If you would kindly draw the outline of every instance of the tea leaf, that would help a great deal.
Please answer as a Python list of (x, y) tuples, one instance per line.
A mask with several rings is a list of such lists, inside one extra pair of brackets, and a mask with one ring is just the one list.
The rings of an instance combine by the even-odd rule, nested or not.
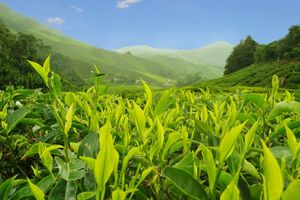
[(1, 182), (0, 189), (0, 199), (3, 200), (7, 200), (12, 189), (14, 184), (14, 181), (17, 176), (16, 174), (15, 176), (8, 179), (2, 183)]
[(245, 145), (244, 147), (246, 152), (249, 151), (250, 148), (254, 140), (256, 132), (258, 125), (258, 121), (256, 121), (252, 126), (248, 132), (247, 133), (245, 137)]
[(283, 189), (283, 180), (280, 168), (278, 164), (276, 159), (271, 152), (267, 147), (263, 141), (261, 141), (263, 147), (264, 157), (263, 171), (264, 177), (264, 181), (263, 185), (264, 189), (264, 199), (267, 200), (275, 200), (280, 199)]
[(31, 191), (34, 196), (36, 200), (43, 200), (45, 199), (45, 195), (43, 191), (37, 186), (31, 182), (29, 178), (27, 178), (27, 181), (30, 187)]
[(144, 112), (134, 101), (134, 109), (135, 117), (135, 121), (138, 131), (141, 136), (141, 137), (144, 141), (145, 137), (144, 139), (145, 129), (145, 117)]
[(72, 104), (68, 110), (66, 116), (66, 121), (64, 131), (65, 135), (68, 136), (68, 133), (72, 125), (73, 118), (75, 111), (75, 105), (73, 102)]
[(45, 83), (46, 85), (47, 87), (48, 85), (48, 75), (44, 68), (40, 65), (38, 63), (34, 62), (28, 60), (28, 61), (30, 64), (41, 77)]
[(59, 169), (59, 174), (61, 177), (62, 178), (67, 181), (72, 181), (80, 179), (84, 176), (85, 172), (85, 164), (81, 160), (75, 159), (67, 163), (62, 160), (61, 158), (57, 157), (55, 157), (55, 160)]
[(111, 134), (111, 125), (109, 121), (108, 121), (105, 126), (103, 126), (100, 130), (100, 144), (101, 148), (96, 159), (95, 166), (95, 171), (94, 173), (96, 182), (102, 191), (104, 188), (106, 183), (111, 175), (116, 164), (118, 158), (115, 156), (118, 155), (118, 154), (115, 149), (113, 144), (113, 140)]
[(273, 119), (274, 118), (279, 115), (283, 114), (284, 113), (289, 113), (294, 112), (298, 114), (300, 114), (300, 102), (297, 102), (294, 101), (290, 102), (281, 102), (276, 104), (267, 118), (269, 120)]
[(162, 175), (166, 178), (173, 184), (181, 191), (186, 195), (194, 199), (208, 199), (207, 195), (202, 185), (189, 174), (183, 170), (171, 167), (167, 167), (163, 170)]
[(245, 124), (245, 123), (242, 124), (237, 126), (233, 128), (226, 134), (225, 135), (222, 140), (220, 144), (219, 151), (220, 149), (220, 163), (223, 163), (232, 153), (235, 146), (236, 141), (239, 136), (241, 131), (243, 128)]
[(293, 155), (293, 160), (296, 159), (297, 153), (297, 149), (298, 143), (297, 145), (297, 140), (293, 132), (286, 126), (285, 129), (286, 127), (287, 141), (288, 145)]
[(115, 190), (112, 194), (112, 200), (125, 200), (126, 198), (126, 193), (123, 191), (119, 189)]
[(30, 113), (31, 109), (32, 108), (26, 107), (22, 107), (17, 110), (13, 112), (8, 114), (7, 117), (7, 134), (11, 132), (21, 120), (25, 118), (28, 113)]
[(237, 200), (241, 199), (239, 197), (239, 193), (240, 193), (238, 188), (235, 184), (234, 182), (231, 182), (226, 189), (221, 195), (221, 196), (220, 200)]
[(205, 162), (207, 166), (207, 171), (209, 183), (209, 188), (210, 186), (211, 191), (213, 191), (213, 189), (216, 179), (216, 166), (212, 152), (204, 145), (201, 145), (202, 151), (202, 155)]
[(300, 180), (295, 180), (293, 181), (289, 184), (287, 188), (284, 192), (282, 196), (282, 199), (285, 200), (294, 200), (299, 198), (300, 194), (300, 189), (299, 191), (300, 185)]
[(92, 198), (97, 194), (94, 192), (83, 192), (78, 195), (77, 196), (77, 200), (87, 200)]

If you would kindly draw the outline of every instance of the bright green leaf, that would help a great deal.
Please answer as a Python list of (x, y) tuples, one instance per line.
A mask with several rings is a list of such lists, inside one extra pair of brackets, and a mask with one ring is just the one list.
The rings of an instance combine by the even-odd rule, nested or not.
[(264, 188), (264, 199), (267, 200), (276, 200), (280, 199), (283, 189), (283, 180), (280, 167), (278, 164), (276, 159), (271, 152), (267, 147), (263, 141), (262, 142), (263, 149), (264, 155), (264, 162), (263, 166), (264, 182), (263, 186)]
[(240, 193), (238, 188), (235, 184), (234, 182), (231, 182), (226, 189), (221, 195), (221, 196), (220, 200), (237, 200), (241, 199), (239, 197), (239, 193)]
[(299, 191), (300, 185), (300, 180), (295, 180), (289, 184), (287, 188), (284, 192), (282, 196), (282, 199), (285, 200), (294, 200), (299, 199), (300, 195), (300, 189)]
[(146, 138), (144, 138), (145, 132), (145, 118), (144, 111), (140, 108), (139, 104), (138, 106), (134, 101), (134, 106), (135, 120), (136, 126), (140, 135), (143, 140)]
[(117, 164), (118, 154), (115, 149), (113, 144), (113, 140), (111, 134), (111, 125), (109, 121), (108, 121), (105, 126), (103, 126), (100, 130), (100, 144), (101, 148), (99, 153), (96, 159), (95, 166), (95, 171), (94, 173), (96, 181), (101, 190), (103, 190), (105, 186), (105, 185), (112, 173), (116, 164)]
[(237, 126), (233, 128), (226, 134), (225, 135), (222, 140), (220, 144), (219, 150), (220, 152), (220, 163), (223, 163), (232, 153), (235, 146), (237, 140), (239, 136), (241, 131), (243, 128), (245, 124), (245, 123), (242, 124)]
[(47, 87), (48, 85), (48, 77), (47, 73), (44, 68), (40, 65), (38, 63), (34, 62), (28, 60), (28, 61), (30, 64), (41, 77), (45, 83), (46, 85)]
[(286, 126), (285, 129), (286, 127), (287, 141), (288, 145), (293, 155), (293, 160), (296, 159), (297, 153), (297, 149), (298, 143), (297, 145), (297, 140), (293, 132)]
[(114, 191), (113, 190), (112, 196), (112, 200), (125, 200), (126, 198), (126, 193), (123, 191), (119, 189), (118, 189)]
[(217, 171), (216, 166), (212, 152), (204, 145), (201, 145), (202, 151), (202, 155), (207, 167), (207, 171), (209, 183), (209, 188), (210, 186), (211, 191), (213, 191), (213, 189), (216, 179), (216, 173)]
[(92, 198), (97, 194), (94, 192), (83, 192), (78, 195), (77, 196), (77, 200), (87, 200)]
[(258, 121), (256, 121), (252, 126), (248, 132), (247, 133), (245, 137), (245, 146), (244, 146), (246, 153), (250, 148), (251, 146), (254, 141), (255, 136), (258, 125)]
[(72, 104), (69, 108), (66, 115), (66, 121), (64, 131), (65, 135), (68, 136), (68, 133), (72, 125), (73, 118), (75, 111), (75, 105), (73, 102)]
[(275, 105), (271, 112), (267, 118), (269, 120), (273, 119), (275, 117), (284, 113), (289, 113), (294, 112), (300, 114), (300, 102), (297, 102), (294, 101), (290, 102), (281, 102)]
[(31, 180), (27, 178), (27, 181), (30, 187), (31, 191), (34, 196), (36, 200), (43, 200), (45, 199), (45, 195), (43, 191), (37, 186), (30, 181)]

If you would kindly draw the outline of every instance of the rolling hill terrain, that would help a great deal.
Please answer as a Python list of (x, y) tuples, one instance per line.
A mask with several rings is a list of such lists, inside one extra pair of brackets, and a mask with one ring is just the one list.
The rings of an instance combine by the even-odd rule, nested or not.
[(227, 42), (221, 41), (200, 48), (188, 50), (167, 49), (163, 49), (155, 48), (148, 46), (132, 46), (121, 48), (116, 51), (125, 54), (130, 54), (153, 61), (157, 62), (161, 64), (173, 67), (177, 73), (183, 73), (188, 71), (191, 74), (199, 73), (199, 80), (203, 80), (215, 78), (222, 77), (226, 60), (232, 51), (233, 45)]
[(133, 55), (145, 58), (152, 58), (158, 55), (162, 56), (166, 56), (172, 58), (180, 59), (194, 64), (203, 64), (220, 67), (224, 67), (227, 58), (232, 51), (233, 47), (233, 44), (224, 41), (220, 41), (205, 46), (200, 48), (193, 49), (187, 50), (167, 49), (163, 49), (155, 48), (148, 46), (131, 46), (122, 48), (116, 51), (123, 53), (127, 52), (131, 52)]
[[(53, 63), (59, 63), (62, 67), (56, 65), (57, 72), (71, 70), (75, 72), (77, 76), (81, 78), (81, 82), (85, 82), (89, 81), (92, 75), (93, 65), (97, 65), (101, 70), (107, 74), (105, 81), (114, 84), (121, 84), (128, 85), (137, 84), (139, 79), (143, 79), (154, 85), (160, 86), (169, 85), (175, 85), (178, 81), (183, 80), (190, 75), (196, 73), (199, 79), (197, 80), (205, 80), (221, 76), (222, 66), (215, 67), (214, 65), (201, 62), (201, 55), (208, 58), (208, 55), (198, 54), (198, 50), (191, 50), (191, 54), (186, 51), (181, 53), (187, 58), (173, 56), (169, 56), (164, 58), (154, 59), (148, 59), (128, 53), (118, 53), (94, 47), (84, 43), (80, 42), (68, 37), (57, 31), (39, 23), (33, 19), (14, 12), (3, 4), (0, 4), (0, 23), (3, 23), (14, 32), (19, 32), (32, 34), (38, 38), (42, 39), (44, 43), (51, 46), (54, 54), (59, 54), (59, 56), (53, 56)], [(57, 58), (61, 58), (60, 62), (56, 61)], [(225, 62), (225, 57), (224, 60), (219, 62)], [(68, 80), (75, 82), (74, 80)]]

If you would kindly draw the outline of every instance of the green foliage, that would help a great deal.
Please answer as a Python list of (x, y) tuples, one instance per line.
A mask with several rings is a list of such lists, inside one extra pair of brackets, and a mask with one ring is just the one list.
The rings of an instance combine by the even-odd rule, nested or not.
[(280, 87), (283, 87), (289, 89), (296, 89), (300, 88), (299, 83), (300, 85), (300, 62), (297, 60), (293, 60), (289, 62), (273, 62), (273, 61), (265, 63), (255, 63), (248, 67), (242, 69), (231, 74), (229, 74), (221, 78), (197, 84), (199, 85), (197, 86), (214, 88), (218, 89), (223, 90), (227, 88), (232, 87), (233, 90), (238, 89), (244, 89), (240, 86), (251, 86), (253, 91), (254, 87), (264, 87), (262, 88), (256, 88), (260, 91), (264, 92), (268, 89), (265, 88), (272, 87), (272, 78), (275, 73), (278, 77)]
[(198, 182), (189, 174), (183, 170), (174, 168), (172, 167), (168, 167), (163, 170), (162, 174), (172, 183), (180, 190), (185, 194), (190, 197), (194, 199), (208, 199), (207, 195), (202, 185)]
[(27, 60), (25, 59), (41, 61), (42, 57), (44, 57), (50, 52), (50, 47), (43, 44), (43, 42), (30, 34), (19, 33), (17, 34), (12, 33), (4, 24), (0, 24), (0, 47), (1, 51), (0, 56), (0, 83), (1, 81), (0, 87), (2, 89), (9, 85), (22, 86), (33, 88), (43, 86), (42, 83), (35, 73), (34, 73), (25, 61)]
[[(224, 74), (228, 74), (237, 70), (229, 70), (232, 69), (240, 69), (248, 66), (253, 63), (269, 62), (283, 60), (299, 60), (300, 31), (300, 26), (291, 26), (287, 35), (283, 38), (279, 40), (266, 45), (259, 45), (255, 42), (249, 36), (237, 46), (235, 48), (233, 52), (227, 61), (227, 65), (226, 65)], [(243, 54), (244, 50), (243, 48), (244, 46), (247, 50), (249, 54)], [(248, 43), (248, 47), (246, 48), (246, 41)], [(244, 61), (240, 59), (246, 60)]]
[[(182, 89), (153, 92), (147, 84), (143, 82), (145, 94), (127, 97), (105, 93), (93, 86), (86, 91), (78, 92), (62, 92), (56, 87), (49, 86), (54, 78), (58, 88), (60, 80), (58, 74), (51, 73), (50, 64), (46, 63), (41, 69), (47, 73), (49, 87), (46, 95), (38, 90), (16, 90), (12, 88), (0, 92), (0, 116), (1, 124), (0, 133), (1, 147), (0, 162), (0, 198), (5, 199), (94, 199), (98, 200), (109, 199), (261, 199), (293, 199), (297, 194), (300, 166), (299, 151), (300, 147), (299, 138), (300, 119), (299, 103), (293, 99), (293, 94), (281, 91), (278, 87), (278, 79), (274, 76), (272, 89), (258, 94), (250, 89), (232, 92), (215, 92), (201, 89), (197, 92)], [(102, 87), (96, 82), (97, 87)]]
[(248, 36), (243, 40), (236, 46), (234, 48), (232, 52), (228, 58), (227, 57), (227, 61), (225, 67), (224, 75), (232, 73), (248, 66), (249, 66), (254, 63), (254, 54), (256, 50), (257, 45), (259, 45), (253, 40), (251, 36)]
[(237, 186), (233, 183), (235, 182), (231, 182), (231, 183), (222, 194), (220, 199), (223, 200), (239, 200), (240, 198), (239, 194), (239, 190)]
[[(224, 77), (198, 84), (204, 87), (211, 86), (218, 87), (241, 86), (251, 86), (270, 87), (273, 74), (274, 75), (278, 75), (279, 86), (291, 89), (299, 89), (300, 80), (300, 63), (299, 65), (300, 26), (291, 26), (287, 35), (283, 38), (266, 45), (255, 44), (255, 42), (249, 39), (249, 46), (252, 42), (252, 47), (246, 48), (242, 48), (246, 40), (241, 41), (241, 43), (234, 48), (234, 50), (227, 60), (227, 64), (225, 68)], [(249, 55), (245, 55), (245, 51), (249, 53)]]
[(30, 189), (36, 200), (43, 200), (45, 199), (45, 195), (43, 191), (37, 186), (30, 181), (31, 180), (27, 178), (27, 181), (29, 185)]
[(264, 154), (264, 164), (263, 168), (264, 176), (264, 185), (263, 183), (264, 189), (264, 199), (267, 200), (280, 199), (281, 193), (282, 195), (283, 185), (283, 180), (280, 168), (277, 162), (275, 157), (273, 156), (271, 152), (267, 147), (264, 142), (262, 142)]

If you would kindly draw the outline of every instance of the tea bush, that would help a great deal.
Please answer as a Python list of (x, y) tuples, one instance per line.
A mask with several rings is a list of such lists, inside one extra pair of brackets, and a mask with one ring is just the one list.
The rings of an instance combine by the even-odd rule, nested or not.
[(1, 128), (0, 132), (1, 164), (0, 174), (2, 182), (0, 186), (0, 199), (80, 199), (111, 199), (115, 200), (130, 199), (217, 199), (225, 200), (240, 199), (295, 199), (299, 197), (300, 143), (298, 139), (300, 135), (300, 104), (289, 91), (278, 91), (278, 78), (274, 76), (272, 82), (273, 88), (263, 93), (255, 93), (248, 88), (242, 91), (238, 90), (224, 93), (201, 89), (197, 91), (181, 89), (170, 89), (154, 94), (149, 86), (143, 81), (144, 94), (133, 98), (104, 93), (100, 81), (100, 77), (96, 77), (94, 86), (83, 92), (61, 92), (60, 77), (50, 71), (50, 58), (48, 57), (42, 66), (34, 62), (29, 62), (42, 78), (49, 91), (46, 95), (39, 90), (31, 90), (10, 88), (0, 92), (0, 111)]

